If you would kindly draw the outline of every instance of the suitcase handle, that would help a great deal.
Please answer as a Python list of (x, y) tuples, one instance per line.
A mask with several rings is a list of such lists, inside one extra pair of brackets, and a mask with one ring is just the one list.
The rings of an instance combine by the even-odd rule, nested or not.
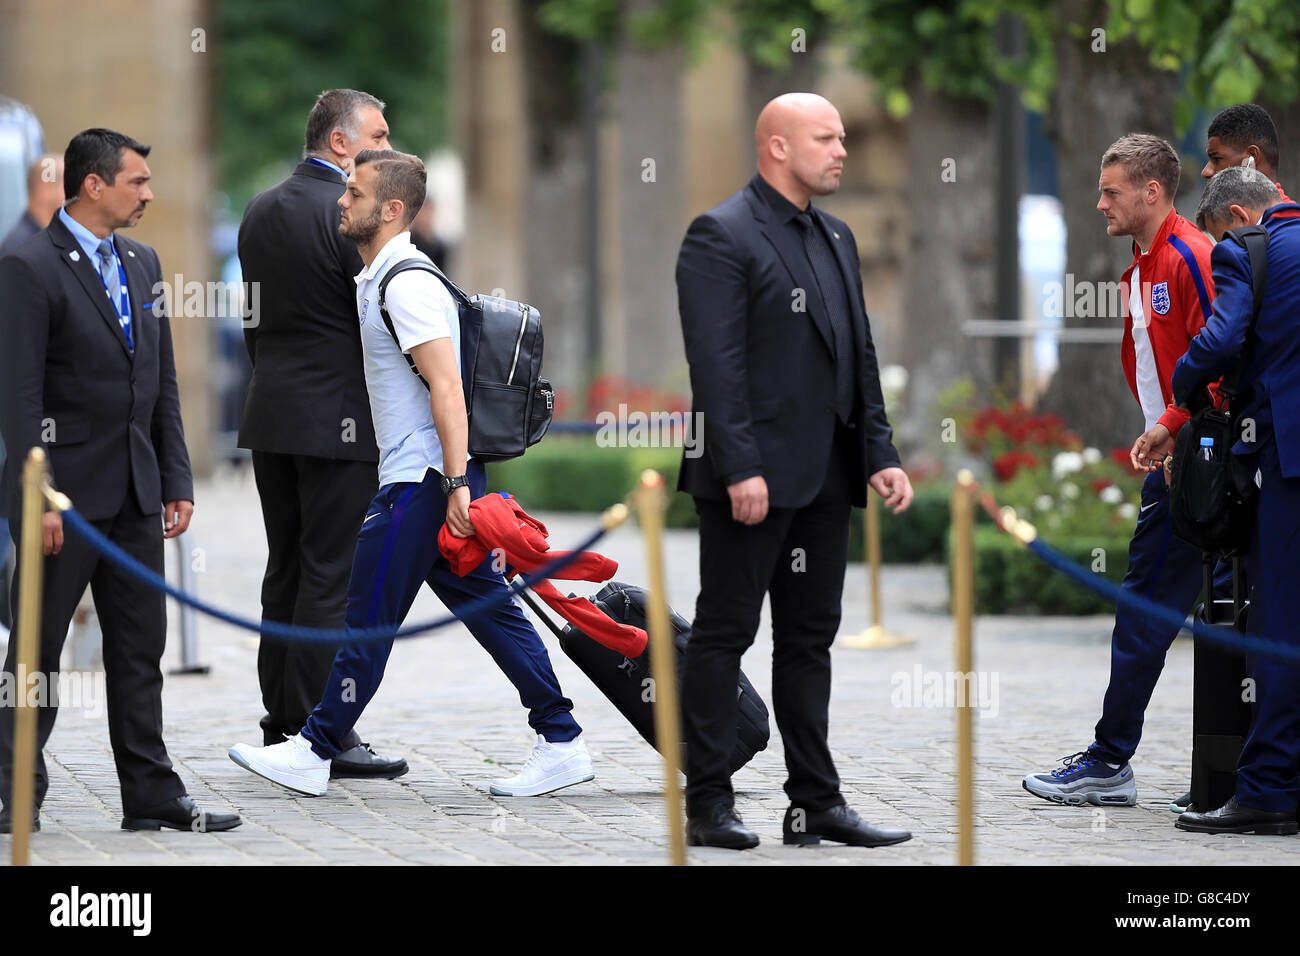
[(561, 629), (553, 622), (550, 616), (533, 597), (526, 588), (518, 592), (519, 596), (524, 602), (545, 624), (550, 631), (559, 639), (563, 639), (564, 636)]

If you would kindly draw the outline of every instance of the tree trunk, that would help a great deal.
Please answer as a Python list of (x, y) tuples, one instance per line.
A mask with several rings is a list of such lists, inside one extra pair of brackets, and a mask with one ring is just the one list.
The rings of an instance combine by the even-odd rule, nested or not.
[[(616, 103), (620, 138), (615, 186), (617, 194), (619, 227), (617, 237), (624, 323), (622, 355), (609, 356), (607, 367), (618, 368), (634, 382), (660, 387), (681, 356), (680, 331), (676, 300), (675, 269), (679, 238), (684, 232), (684, 176), (681, 147), (683, 51), (678, 43), (645, 50), (627, 37), (618, 47)], [(627, 5), (630, 13), (650, 8), (650, 0), (635, 0)], [(617, 343), (606, 343), (607, 353), (615, 350)]]
[[(581, 393), (592, 357), (587, 352), (587, 303), (584, 295), (593, 264), (584, 258), (584, 210), (596, 199), (590, 188), (578, 114), (580, 45), (541, 26), (537, 18), (538, 0), (529, 0), (519, 8), (524, 29), (527, 167), (524, 204), (525, 278), (527, 299), (541, 311), (545, 336), (544, 374), (556, 387), (577, 398)], [(502, 149), (524, 148), (524, 142), (498, 143)]]
[(1278, 180), (1287, 194), (1294, 198), (1300, 194), (1300, 147), (1300, 101), (1283, 105), (1274, 103), (1261, 97), (1258, 101), (1270, 114), (1278, 131), (1279, 141), (1279, 159)]
[(903, 270), (903, 324), (900, 360), (909, 373), (905, 417), (894, 423), (904, 457), (920, 449), (936, 446), (943, 426), (935, 398), (959, 377), (970, 376), (983, 396), (991, 393), (994, 348), (991, 339), (967, 338), (961, 327), (968, 320), (994, 317), (994, 199), (996, 150), (992, 134), (992, 113), (987, 105), (924, 90), (917, 82), (910, 91), (912, 111), (907, 124), (907, 210), (908, 245)]
[[(1132, 259), (1132, 239), (1107, 236), (1104, 217), (1096, 210), (1101, 155), (1112, 142), (1129, 132), (1144, 131), (1174, 140), (1173, 113), (1179, 82), (1177, 74), (1153, 70), (1144, 51), (1131, 41), (1107, 46), (1105, 52), (1093, 52), (1092, 24), (1105, 23), (1104, 5), (1094, 3), (1086, 11), (1077, 11), (1077, 0), (1059, 0), (1058, 17), (1064, 28), (1057, 31), (1058, 78), (1044, 127), (1055, 145), (1067, 239), (1065, 290), (1070, 290), (1070, 273), (1076, 290), (1118, 281)], [(1087, 444), (1106, 450), (1120, 446), (1127, 448), (1143, 430), (1143, 416), (1125, 381), (1117, 343), (1061, 343), (1058, 369), (1041, 401), (1040, 410), (1060, 413)], [(1065, 328), (1123, 328), (1122, 313), (1078, 318), (1066, 309)], [(1193, 168), (1198, 172), (1204, 157), (1185, 157), (1182, 189), (1198, 189)]]

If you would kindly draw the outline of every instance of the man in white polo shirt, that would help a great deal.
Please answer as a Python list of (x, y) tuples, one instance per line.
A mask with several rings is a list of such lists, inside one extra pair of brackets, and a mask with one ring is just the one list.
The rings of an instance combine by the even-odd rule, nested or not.
[[(486, 467), (467, 456), (468, 425), (460, 374), (458, 308), (438, 278), (422, 270), (405, 271), (388, 285), (384, 301), (401, 347), (393, 341), (378, 311), (378, 289), (385, 275), (396, 263), (415, 258), (429, 260), (413, 246), (409, 229), (425, 197), (426, 172), (419, 158), (391, 150), (364, 150), (356, 156), (354, 170), (339, 204), (343, 211), (340, 232), (355, 241), (366, 267), (356, 278), (365, 374), (380, 455), (378, 493), (365, 515), (357, 543), (347, 601), (346, 626), (357, 629), (401, 625), (423, 582), (453, 611), (508, 589), (504, 578), (486, 561), (467, 576), (458, 578), (438, 550), (437, 535), (444, 522), (457, 537), (472, 535), (468, 503), (486, 492)], [(594, 778), (591, 761), (538, 633), (512, 600), (467, 622), (468, 628), (518, 690), (538, 742), (517, 776), (491, 781), (491, 793), (507, 796), (535, 796)], [(300, 794), (323, 795), (329, 778), (329, 762), (379, 686), (392, 645), (391, 638), (346, 645), (338, 652), (323, 696), (299, 734), (282, 743), (260, 748), (238, 743), (230, 752), (232, 761)], [(413, 374), (403, 354), (409, 352), (428, 388)]]

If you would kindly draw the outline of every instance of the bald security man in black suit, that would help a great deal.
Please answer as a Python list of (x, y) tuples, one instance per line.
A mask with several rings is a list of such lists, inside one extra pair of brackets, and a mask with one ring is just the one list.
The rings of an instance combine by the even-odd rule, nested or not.
[(912, 490), (891, 439), (864, 302), (856, 243), (846, 223), (813, 206), (810, 198), (835, 192), (842, 169), (844, 129), (837, 110), (821, 96), (793, 92), (766, 105), (756, 127), (757, 173), (746, 187), (693, 221), (683, 242), (677, 266), (679, 308), (693, 392), (693, 421), (702, 421), (703, 456), (684, 455), (678, 488), (693, 495), (700, 520), (700, 591), (683, 673), (683, 707), (686, 729), (688, 833), (692, 844), (747, 849), (760, 842), (736, 814), (727, 766), (737, 728), (737, 685), (742, 653), (753, 643), (765, 594), (770, 597), (773, 622), (773, 706), (788, 769), (784, 843), (806, 845), (826, 839), (858, 846), (882, 846), (910, 839), (910, 832), (869, 825), (844, 803), (828, 743), (831, 648), (839, 625), (851, 506), (865, 506), (868, 482), (897, 513), (911, 504)]
[[(9, 452), (0, 493), (15, 542), (21, 539), (21, 470), (31, 447), (45, 448), (53, 482), (102, 533), (157, 573), (164, 573), (163, 540), (184, 532), (193, 510), (193, 484), (181, 418), (169, 320), (164, 306), (160, 260), (152, 248), (114, 232), (138, 223), (152, 197), (146, 145), (108, 129), (88, 129), (73, 138), (65, 153), (65, 204), (48, 227), (0, 259), (0, 399), (0, 427)], [(52, 510), (43, 516), (44, 575), (39, 663), (49, 689), (57, 686), (60, 655), (75, 607), (89, 583), (102, 630), (109, 733), (121, 790), (124, 829), (215, 831), (239, 826), (237, 814), (201, 812), (172, 767), (162, 737), (161, 662), (166, 633), (164, 596), (113, 567), (77, 535), (64, 536), (61, 516)], [(14, 709), (0, 706), (0, 832), (9, 832)], [(58, 702), (46, 699), (39, 705), (35, 830), (49, 783), (43, 753), (55, 721)], [(14, 681), (17, 641), (10, 641), (5, 661), (6, 680)]]

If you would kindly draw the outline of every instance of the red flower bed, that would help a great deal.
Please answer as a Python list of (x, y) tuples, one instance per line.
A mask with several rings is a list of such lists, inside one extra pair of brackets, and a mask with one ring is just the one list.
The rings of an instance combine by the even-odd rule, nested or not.
[(587, 418), (591, 420), (600, 412), (609, 412), (617, 414), (619, 405), (626, 405), (628, 412), (638, 411), (648, 413), (653, 411), (689, 413), (690, 409), (689, 399), (675, 392), (631, 382), (619, 376), (603, 375), (593, 381), (587, 391), (584, 404)]
[(1079, 436), (1067, 429), (1065, 421), (1056, 414), (1035, 414), (1019, 400), (1005, 406), (988, 406), (977, 412), (967, 426), (967, 446), (975, 453), (990, 451), (996, 454), (1024, 446), (1032, 446), (1040, 449), (1079, 450), (1083, 444)]
[(994, 460), (993, 465), (996, 476), (1001, 481), (1009, 481), (1021, 467), (1033, 468), (1040, 464), (1039, 457), (1031, 452), (1020, 450), (1011, 450), (997, 456)]

